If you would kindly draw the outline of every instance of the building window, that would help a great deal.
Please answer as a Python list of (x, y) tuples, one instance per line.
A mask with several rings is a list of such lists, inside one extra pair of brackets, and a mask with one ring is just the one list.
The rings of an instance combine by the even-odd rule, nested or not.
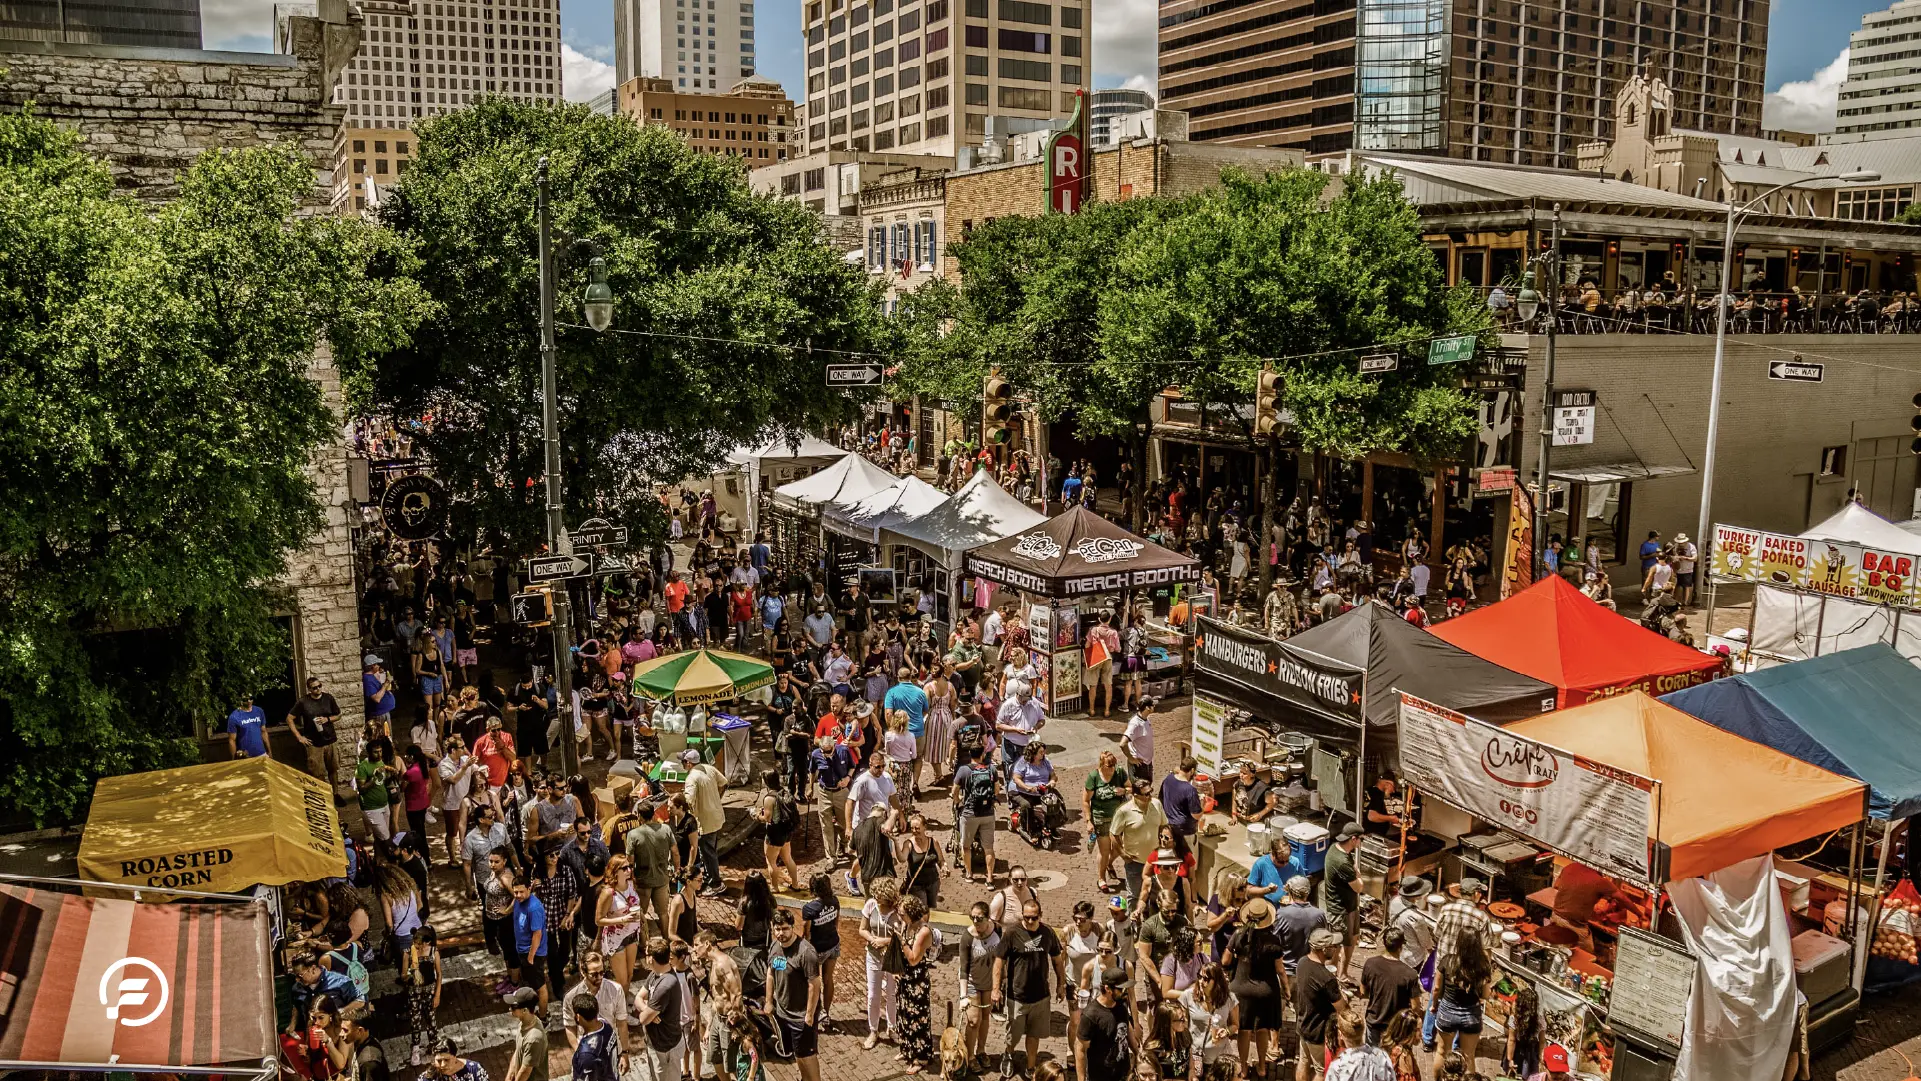
[(1002, 58), (999, 62), (999, 74), (1002, 79), (1007, 79), (1038, 82), (1052, 82), (1052, 65), (1046, 62), (1020, 60), (1009, 58)]
[(804, 189), (809, 192), (823, 190), (825, 185), (824, 179), (825, 167), (806, 170), (803, 175)]
[(986, 84), (968, 83), (965, 86), (965, 104), (984, 106), (989, 105), (989, 88)]
[(1064, 57), (1081, 57), (1082, 39), (1077, 35), (1062, 35), (1060, 39), (1060, 54)]
[(904, 90), (920, 84), (921, 78), (921, 69), (917, 67), (899, 69), (899, 86)]
[(852, 90), (851, 101), (856, 104), (866, 102), (869, 97), (869, 84), (865, 83), (861, 83), (854, 86)]
[(949, 72), (949, 61), (945, 58), (928, 61), (925, 67), (925, 76), (927, 80), (932, 81), (945, 78)]
[(891, 149), (894, 144), (895, 133), (890, 129), (876, 133), (873, 138), (873, 145), (876, 152)]
[(352, 151), (357, 154), (365, 152), (365, 140), (360, 139), (352, 140)]
[(884, 97), (892, 94), (894, 90), (894, 76), (890, 74), (877, 75), (873, 81), (874, 93), (875, 98)]
[(1073, 7), (1063, 6), (1060, 10), (1061, 19), (1060, 24), (1062, 28), (1075, 29), (1082, 28), (1082, 14), (1081, 9)]
[(1845, 476), (1847, 471), (1847, 447), (1842, 445), (1821, 448), (1819, 476), (1823, 478), (1832, 478)]
[(1041, 25), (1052, 25), (1052, 10), (1050, 5), (1042, 3), (1032, 3), (1025, 0), (999, 0), (998, 5), (999, 16), (1004, 21), (1018, 22)]
[(853, 111), (851, 119), (851, 131), (865, 131), (869, 126), (869, 113), (867, 109)]
[(1046, 90), (1007, 86), (1000, 86), (998, 96), (998, 107), (1003, 108), (1036, 111), (1049, 111), (1051, 96)]
[(919, 141), (920, 137), (920, 123), (912, 123), (901, 126), (899, 130), (899, 142), (904, 145)]
[(1004, 51), (1047, 54), (1051, 53), (1051, 34), (1041, 33), (1003, 27), (999, 29), (997, 36), (998, 47)]
[(935, 138), (947, 135), (950, 129), (950, 122), (947, 114), (935, 117), (930, 117), (926, 123), (926, 133), (929, 138)]
[(904, 117), (920, 113), (921, 103), (920, 96), (916, 94), (902, 97), (899, 102), (899, 114)]
[[(943, 86), (933, 87), (926, 91), (926, 107), (930, 110), (946, 107), (949, 103), (949, 87)], [(933, 122), (930, 120), (929, 124), (931, 128)]]
[[(968, 54), (965, 58), (965, 73), (970, 76), (988, 76), (990, 69), (989, 58), (985, 55)], [(984, 40), (986, 28), (982, 27), (983, 36)]]
[(884, 124), (890, 122), (894, 119), (894, 102), (883, 102), (875, 105), (873, 110), (874, 122), (878, 124)]
[(829, 111), (838, 111), (846, 108), (848, 104), (847, 91), (836, 91), (830, 95), (829, 102), (830, 102)]
[(1060, 69), (1060, 78), (1062, 82), (1078, 85), (1082, 80), (1082, 69), (1080, 65), (1061, 64)]
[(801, 176), (797, 173), (791, 173), (781, 177), (781, 194), (785, 196), (792, 196), (800, 194)]

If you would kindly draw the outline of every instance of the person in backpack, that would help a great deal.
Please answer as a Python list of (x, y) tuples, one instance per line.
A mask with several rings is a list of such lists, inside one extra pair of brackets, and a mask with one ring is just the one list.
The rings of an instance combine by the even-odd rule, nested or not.
[[(958, 809), (956, 819), (961, 824), (957, 845), (965, 873), (971, 881), (985, 882), (993, 875), (995, 867), (994, 843), (996, 803), (1000, 787), (998, 773), (987, 761), (984, 744), (971, 748), (969, 762), (957, 770), (950, 795)], [(985, 861), (981, 875), (974, 875), (971, 845), (978, 840)]]
[(600, 1017), (599, 1004), (594, 996), (583, 993), (575, 995), (569, 1004), (575, 1023), (573, 1027), (579, 1034), (573, 1053), (571, 1074), (573, 1081), (616, 1081), (627, 1074), (624, 1050), (618, 1045), (615, 1027)]
[(778, 770), (770, 769), (762, 773), (763, 789), (758, 799), (755, 816), (764, 826), (763, 855), (768, 880), (775, 891), (801, 889), (800, 871), (792, 851), (792, 835), (798, 823), (798, 813), (793, 794), (783, 782)]

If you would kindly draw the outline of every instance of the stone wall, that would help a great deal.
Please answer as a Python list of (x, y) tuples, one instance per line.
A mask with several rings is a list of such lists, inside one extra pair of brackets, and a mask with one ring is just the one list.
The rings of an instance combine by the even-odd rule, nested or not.
[[(38, 114), (82, 132), (88, 150), (108, 163), (120, 187), (141, 199), (161, 201), (176, 195), (180, 175), (202, 151), (293, 144), (313, 164), (315, 183), (307, 209), (317, 213), (327, 209), (332, 145), (345, 111), (330, 102), (337, 74), (359, 43), (359, 17), (349, 14), (344, 0), (324, 0), (319, 18), (298, 16), (288, 20), (289, 54), (253, 54), (0, 40), (0, 109), (31, 103)], [(299, 677), (318, 676), (342, 705), (342, 741), (350, 749), (364, 721), (355, 583), (347, 512), (347, 458), (345, 444), (336, 440), (317, 450), (311, 468), (326, 524), (289, 562), (286, 584), (293, 590), (295, 668)], [(324, 342), (311, 359), (310, 371), (337, 421), (343, 414), (340, 377)]]

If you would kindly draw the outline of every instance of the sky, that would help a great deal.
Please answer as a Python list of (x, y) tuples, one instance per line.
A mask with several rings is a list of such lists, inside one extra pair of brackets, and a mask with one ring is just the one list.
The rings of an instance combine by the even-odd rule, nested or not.
[[(1836, 92), (1845, 75), (1848, 39), (1863, 13), (1887, 7), (1888, 0), (1773, 0), (1764, 122), (1768, 127), (1820, 132), (1832, 128)], [(1156, 0), (1089, 0), (1096, 88), (1122, 86), (1155, 89)], [(563, 81), (567, 98), (581, 102), (612, 86), (612, 0), (562, 0)], [(799, 23), (802, 0), (759, 0), (757, 15), (760, 73), (781, 82), (791, 95), (798, 95), (804, 79)], [(272, 0), (201, 0), (206, 48), (265, 51), (271, 48)]]

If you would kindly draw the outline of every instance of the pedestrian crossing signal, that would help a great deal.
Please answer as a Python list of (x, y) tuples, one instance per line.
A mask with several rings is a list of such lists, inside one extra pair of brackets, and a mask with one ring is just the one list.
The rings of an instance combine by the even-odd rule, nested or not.
[(517, 624), (535, 627), (550, 625), (553, 619), (552, 593), (547, 590), (530, 590), (512, 595), (511, 599), (512, 621)]

